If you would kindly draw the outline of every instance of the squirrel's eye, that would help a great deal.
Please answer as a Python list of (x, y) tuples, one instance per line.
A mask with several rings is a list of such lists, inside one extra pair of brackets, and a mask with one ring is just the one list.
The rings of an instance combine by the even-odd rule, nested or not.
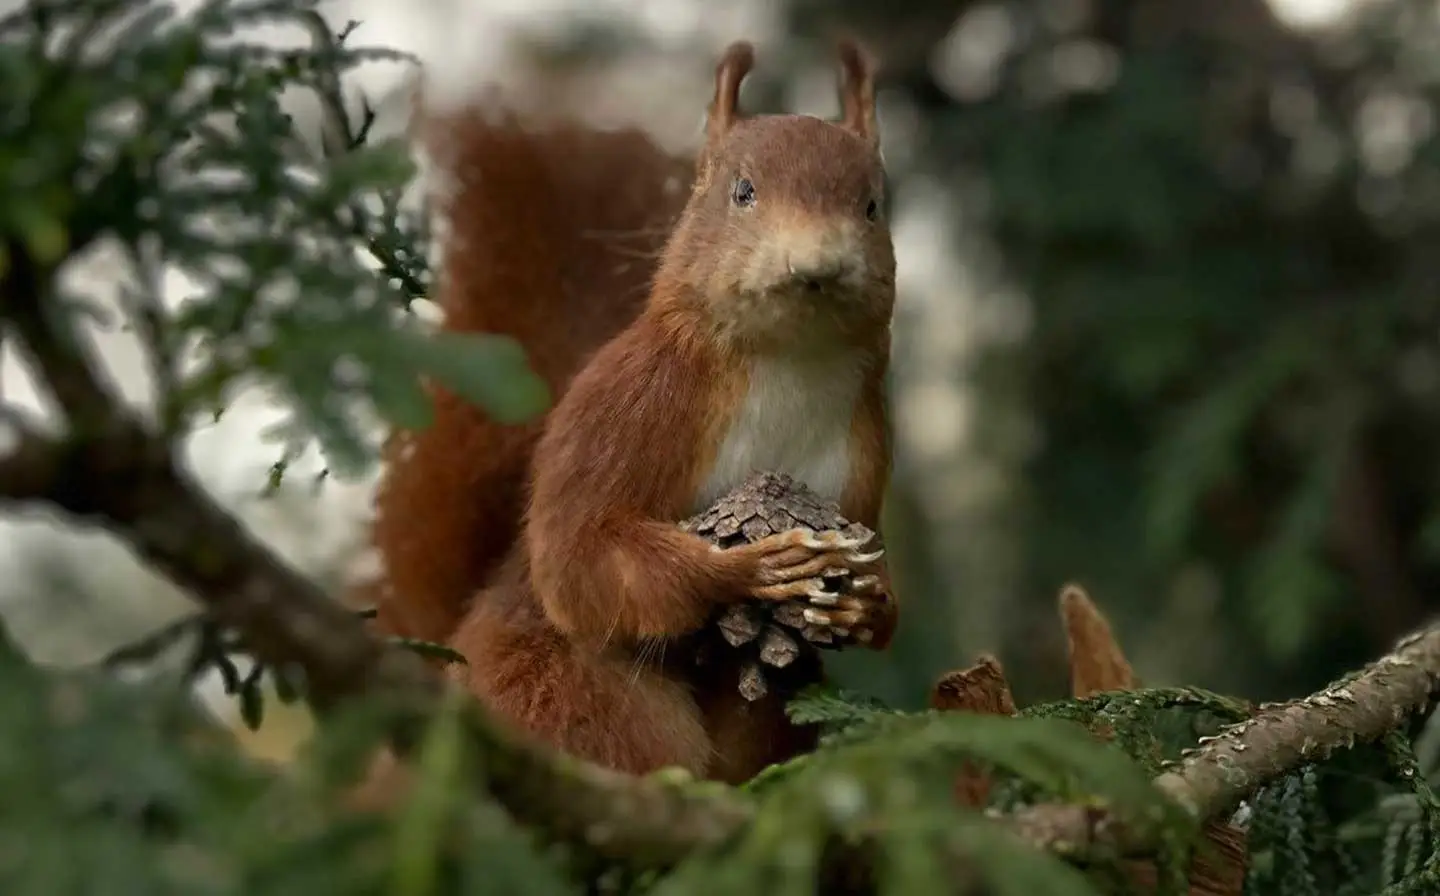
[(745, 207), (753, 205), (755, 201), (755, 189), (751, 181), (746, 178), (740, 178), (735, 181), (732, 190), (732, 200), (736, 206)]
[(876, 200), (872, 199), (868, 202), (865, 211), (865, 215), (868, 220), (875, 221), (878, 215), (879, 208)]

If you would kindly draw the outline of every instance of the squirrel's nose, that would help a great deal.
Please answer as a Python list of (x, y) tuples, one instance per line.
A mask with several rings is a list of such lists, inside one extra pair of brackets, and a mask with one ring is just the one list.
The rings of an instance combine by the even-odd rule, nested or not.
[(849, 222), (810, 218), (801, 218), (795, 221), (789, 221), (776, 232), (770, 244), (775, 254), (770, 258), (782, 262), (790, 283), (809, 292), (821, 292), (854, 274), (864, 266), (863, 248), (858, 234)]
[(845, 254), (841, 252), (821, 250), (797, 254), (792, 252), (787, 258), (787, 269), (792, 280), (810, 291), (819, 291), (839, 280), (849, 268)]

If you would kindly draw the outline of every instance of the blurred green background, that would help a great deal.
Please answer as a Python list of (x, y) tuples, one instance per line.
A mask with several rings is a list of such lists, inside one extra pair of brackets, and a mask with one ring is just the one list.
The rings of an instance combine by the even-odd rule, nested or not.
[[(1312, 28), (1294, 28), (1263, 0), (1185, 3), (1150, 0), (978, 3), (798, 1), (790, 13), (795, 30), (811, 34), (842, 26), (867, 36), (887, 61), (887, 110), (913, 128), (914, 144), (896, 180), (922, 179), (947, 191), (953, 254), (969, 267), (971, 319), (1010, 315), (952, 366), (974, 407), (964, 450), (948, 457), (904, 444), (889, 512), (907, 610), (893, 657), (847, 664), (846, 677), (909, 704), (920, 698), (931, 677), (982, 649), (997, 650), (1023, 701), (1060, 693), (1064, 642), (1054, 606), (1059, 585), (1080, 581), (1108, 614), (1147, 683), (1192, 683), (1264, 699), (1299, 694), (1376, 655), (1430, 612), (1440, 570), (1436, 464), (1440, 378), (1440, 173), (1435, 121), (1440, 4), (1381, 0), (1348, 5)], [(928, 388), (905, 346), (925, 337), (902, 316), (896, 331), (898, 388)], [(984, 500), (949, 502), (942, 486), (966, 480), (954, 465), (985, 468)]]
[[(1108, 614), (1147, 683), (1190, 683), (1263, 699), (1299, 694), (1373, 657), (1428, 614), (1440, 577), (1436, 453), (1440, 430), (1440, 243), (1440, 153), (1434, 126), (1440, 59), (1440, 5), (1399, 0), (1276, 6), (1261, 0), (1063, 0), (1056, 2), (796, 0), (786, 6), (783, 48), (767, 47), (745, 98), (756, 110), (793, 106), (798, 84), (829, 76), (826, 37), (841, 29), (860, 34), (884, 62), (881, 102), (902, 271), (894, 372), (899, 454), (887, 522), (905, 608), (900, 635), (889, 656), (845, 656), (836, 665), (842, 681), (907, 706), (921, 702), (933, 677), (991, 649), (1005, 662), (1022, 702), (1060, 694), (1065, 650), (1054, 598), (1065, 581), (1080, 581)], [(575, 44), (598, 52), (617, 36), (596, 27)], [(953, 273), (923, 282), (938, 264)]]

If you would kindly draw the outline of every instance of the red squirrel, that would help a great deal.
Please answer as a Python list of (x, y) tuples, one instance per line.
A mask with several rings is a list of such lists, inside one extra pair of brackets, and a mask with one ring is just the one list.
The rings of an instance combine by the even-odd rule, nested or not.
[[(738, 89), (755, 62), (751, 44), (732, 44), (717, 67), (704, 144), (691, 169), (634, 132), (571, 130), (526, 135), (514, 120), (473, 112), (427, 124), (430, 141), (453, 149), (433, 154), (459, 188), (443, 207), (452, 233), (439, 273), (447, 327), (512, 333), (560, 397), (541, 422), (504, 429), (441, 393), (436, 426), (393, 438), (379, 498), (375, 541), (388, 570), (379, 605), (382, 629), (447, 642), (468, 661), (449, 670), (502, 719), (571, 755), (634, 774), (676, 765), (699, 775), (735, 783), (812, 745), (814, 732), (789, 725), (777, 700), (746, 704), (732, 680), (685, 661), (683, 641), (727, 601), (807, 600), (812, 620), (849, 628), (876, 650), (888, 645), (897, 614), (881, 551), (837, 532), (798, 530), (723, 551), (678, 526), (759, 469), (788, 473), (840, 506), (843, 515), (875, 531), (891, 462), (884, 381), (888, 361), (896, 268), (891, 234), (881, 209), (883, 184), (871, 61), (848, 40), (839, 46), (843, 116), (837, 123), (800, 115), (744, 115), (738, 109)], [(826, 592), (818, 573), (835, 565), (854, 570), (862, 594), (843, 598)], [(603, 236), (637, 234), (640, 244), (619, 252)]]

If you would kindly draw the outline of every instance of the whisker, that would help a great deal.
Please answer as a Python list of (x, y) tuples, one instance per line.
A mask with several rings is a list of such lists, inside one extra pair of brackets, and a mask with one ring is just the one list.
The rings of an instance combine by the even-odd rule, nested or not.
[(658, 648), (663, 651), (663, 641), (656, 639), (645, 639), (640, 644), (632, 664), (629, 683), (632, 688), (636, 685), (643, 669), (652, 652)]

